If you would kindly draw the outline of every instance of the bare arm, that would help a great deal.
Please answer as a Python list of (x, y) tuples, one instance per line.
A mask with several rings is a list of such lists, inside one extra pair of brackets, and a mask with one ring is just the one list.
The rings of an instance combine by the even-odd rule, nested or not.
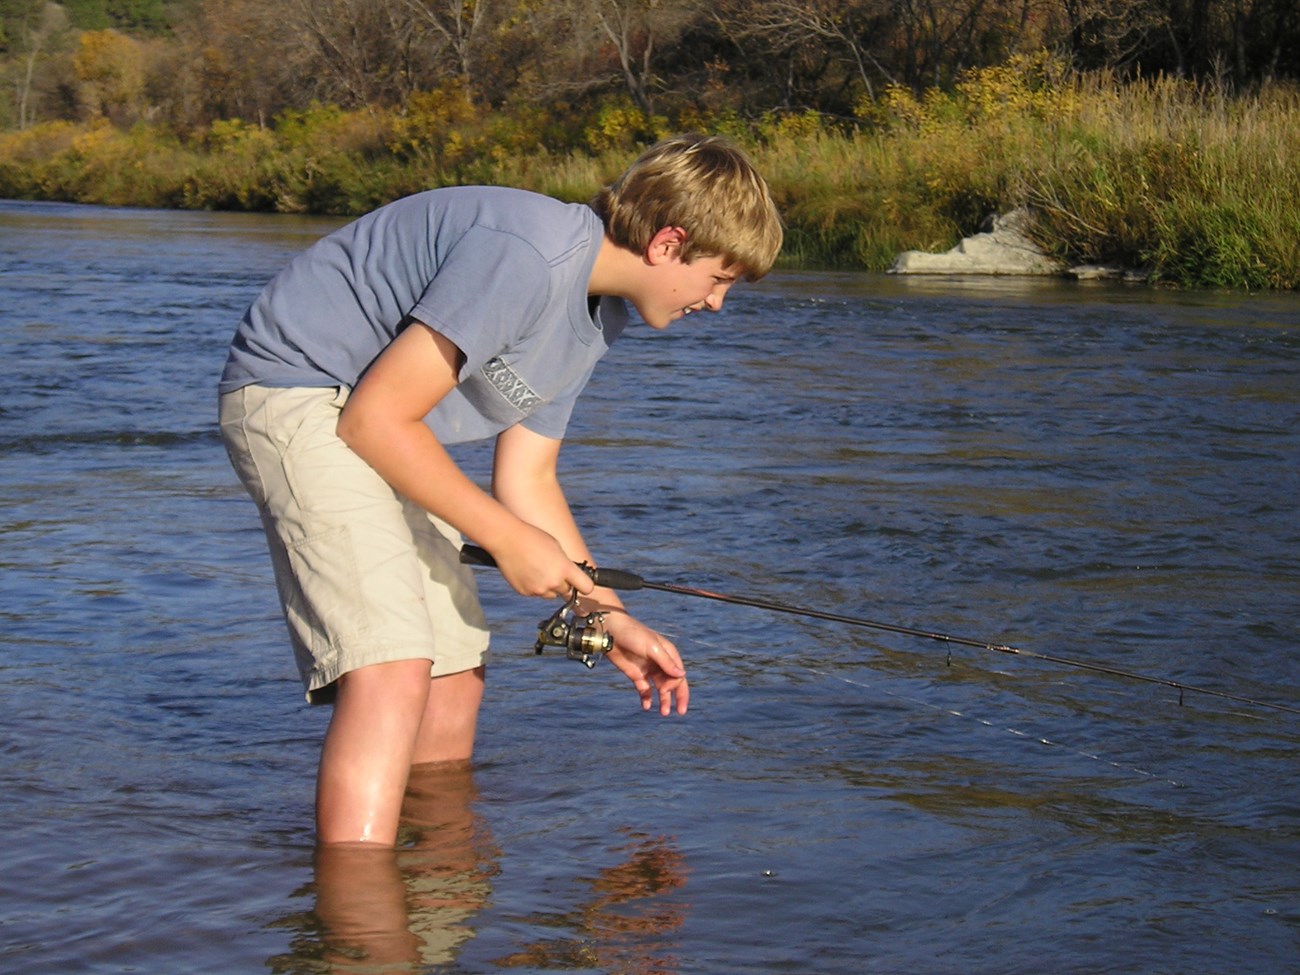
[(591, 591), (591, 581), (573, 562), (556, 539), (514, 513), (465, 476), (423, 419), (457, 383), (461, 353), (454, 343), (428, 327), (413, 323), (390, 344), (357, 384), (340, 417), (337, 431), (340, 438), (401, 494), (447, 522), (492, 553), (507, 581), (521, 594), (546, 597)]
[[(525, 522), (542, 528), (554, 537), (573, 561), (595, 563), (574, 519), (558, 478), (557, 468), (561, 442), (534, 433), (521, 425), (515, 425), (498, 436), (492, 475), (492, 492), (505, 508)], [(622, 609), (622, 602), (613, 590), (597, 589), (588, 595), (583, 604), (592, 608)]]
[[(493, 469), (492, 492), (505, 508), (523, 521), (539, 527), (555, 538), (573, 561), (595, 564), (573, 516), (557, 476), (557, 464), (561, 443), (516, 424), (498, 437)], [(658, 692), (660, 714), (668, 715), (675, 706), (678, 713), (686, 712), (690, 693), (684, 666), (674, 643), (625, 612), (622, 601), (613, 590), (598, 587), (585, 594), (581, 602), (584, 612), (608, 610), (604, 625), (616, 643), (609, 658), (633, 683), (646, 710), (653, 705), (654, 692)]]

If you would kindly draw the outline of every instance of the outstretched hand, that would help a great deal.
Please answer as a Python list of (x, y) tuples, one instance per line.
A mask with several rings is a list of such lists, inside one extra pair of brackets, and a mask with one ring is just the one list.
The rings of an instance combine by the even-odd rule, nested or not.
[(611, 662), (632, 682), (638, 693), (643, 710), (651, 710), (657, 693), (660, 714), (668, 717), (675, 709), (678, 714), (686, 714), (689, 701), (689, 687), (683, 662), (673, 642), (623, 612), (613, 612), (605, 620), (606, 631), (613, 637), (614, 645), (607, 655)]

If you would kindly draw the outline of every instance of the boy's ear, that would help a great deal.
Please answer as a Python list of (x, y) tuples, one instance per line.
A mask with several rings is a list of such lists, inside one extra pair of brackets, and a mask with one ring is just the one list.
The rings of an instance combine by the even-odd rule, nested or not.
[(665, 227), (656, 232), (647, 249), (646, 258), (648, 264), (655, 265), (669, 262), (680, 256), (681, 249), (686, 240), (687, 235), (684, 229), (680, 227)]

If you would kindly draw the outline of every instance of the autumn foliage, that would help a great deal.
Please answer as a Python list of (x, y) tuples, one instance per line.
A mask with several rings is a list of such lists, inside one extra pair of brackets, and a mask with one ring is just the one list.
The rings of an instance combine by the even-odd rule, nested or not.
[(568, 199), (585, 199), (645, 144), (669, 132), (696, 129), (728, 133), (750, 149), (771, 179), (789, 226), (786, 262), (881, 270), (903, 249), (946, 249), (997, 212), (1028, 204), (1042, 245), (1067, 260), (1114, 263), (1182, 284), (1285, 289), (1300, 286), (1300, 110), (1292, 81), (1300, 72), (1300, 20), (1282, 0), (952, 0), (924, 5), (888, 0), (559, 0), (176, 0), (79, 0), (61, 5), (35, 0), (0, 0), (0, 63), (10, 82), (0, 108), (0, 195), (118, 205), (354, 214), (428, 186), (468, 183), (516, 184)]

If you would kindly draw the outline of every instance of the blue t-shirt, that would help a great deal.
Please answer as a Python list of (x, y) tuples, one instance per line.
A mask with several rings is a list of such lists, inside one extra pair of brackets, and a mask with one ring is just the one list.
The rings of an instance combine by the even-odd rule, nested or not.
[(270, 282), (246, 312), (236, 332), (218, 387), (222, 394), (252, 383), (278, 387), (354, 386), (365, 369), (409, 321), (421, 321), (453, 341), (465, 356), (459, 384), (427, 417), (430, 426), (446, 444), (486, 438), (520, 422), (545, 437), (562, 438), (575, 401), (597, 363), (626, 325), (628, 312), (622, 299), (603, 297), (593, 313), (586, 288), (604, 233), (599, 217), (585, 204), (567, 204), (527, 191), (493, 187), (455, 187), (422, 192), (386, 205), (329, 235), (298, 256)]

